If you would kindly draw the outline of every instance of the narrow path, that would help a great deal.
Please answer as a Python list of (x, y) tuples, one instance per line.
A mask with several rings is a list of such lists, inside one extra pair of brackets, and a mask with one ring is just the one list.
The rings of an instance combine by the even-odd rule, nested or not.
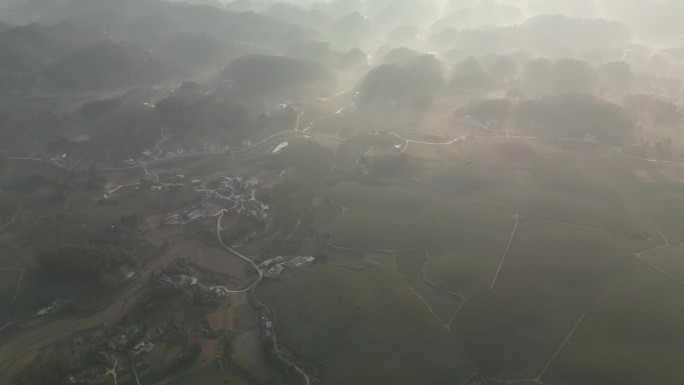
[(21, 206), (17, 204), (17, 208), (16, 208), (15, 212), (12, 217), (9, 221), (2, 225), (0, 225), (0, 230), (3, 230), (8, 227), (15, 223), (16, 219), (19, 214), (21, 210)]
[(19, 277), (16, 285), (14, 294), (12, 298), (11, 303), (14, 304), (20, 291), (23, 279), (25, 275), (26, 271), (26, 269), (21, 269), (21, 273)]
[[(665, 235), (660, 226), (654, 218), (651, 213), (646, 206), (642, 202), (642, 209), (646, 214), (661, 238), (666, 245), (671, 245), (672, 243), (669, 238)], [(609, 153), (609, 156), (615, 169), (616, 169), (620, 176), (626, 188), (632, 188), (632, 184), (628, 180), (612, 154)]]
[(55, 161), (32, 157), (12, 157), (9, 159), (14, 160), (27, 160), (44, 162), (52, 164), (59, 167), (63, 169), (67, 168), (63, 165)]
[(305, 381), (306, 385), (310, 385), (310, 379), (308, 375), (301, 369), (298, 366), (294, 365), (295, 370), (302, 375)]
[(137, 372), (137, 370), (135, 366), (135, 364), (131, 358), (131, 366), (134, 373), (134, 375), (136, 382), (137, 385), (141, 385), (139, 379)]
[(588, 304), (585, 310), (578, 319), (574, 325), (569, 331), (559, 346), (554, 352), (534, 380), (536, 383), (544, 384), (542, 378), (553, 362), (570, 340), (575, 332), (591, 309), (595, 307), (601, 299), (616, 282), (619, 275), (623, 268), (628, 265), (628, 260), (626, 257), (616, 269), (611, 279), (595, 298)]
[(677, 282), (682, 285), (684, 285), (684, 280), (681, 279), (665, 271), (643, 257), (643, 254), (662, 248), (670, 247), (672, 245), (666, 244), (641, 252), (637, 253), (633, 251), (628, 247), (608, 233), (600, 229), (588, 226), (565, 222), (544, 219), (525, 217), (521, 217), (521, 218), (532, 221), (555, 224), (570, 226), (597, 232), (605, 236), (626, 250), (630, 254), (648, 265), (653, 269), (665, 276)]
[[(114, 380), (114, 385), (118, 385), (118, 382), (116, 370), (118, 365), (118, 361), (116, 357), (114, 355), (113, 360), (114, 358), (114, 364), (113, 368), (107, 370), (105, 374), (105, 376), (109, 374), (111, 374)], [(109, 355), (107, 355), (110, 357), (113, 357)]]
[(426, 253), (426, 260), (423, 262), (421, 270), (421, 277), (424, 282), (430, 286), (444, 293), (455, 297), (462, 300), (466, 299), (462, 293), (452, 291), (443, 287), (440, 285), (430, 280), (427, 275), (426, 269), (427, 259), (429, 259), (429, 255)]
[(534, 380), (540, 381), (543, 376), (558, 355), (567, 344), (574, 334), (576, 330), (583, 321), (587, 314), (587, 309), (580, 317), (572, 328), (568, 333), (562, 342), (552, 355), (540, 372)]
[(536, 170), (532, 175), (532, 179), (525, 194), (519, 203), (516, 209), (514, 216), (514, 226), (503, 254), (498, 267), (491, 284), (489, 287), (489, 290), (493, 289), (496, 285), (499, 276), (505, 262), (507, 258), (510, 248), (515, 237), (520, 221), (520, 212), (534, 188), (536, 184), (537, 176)]

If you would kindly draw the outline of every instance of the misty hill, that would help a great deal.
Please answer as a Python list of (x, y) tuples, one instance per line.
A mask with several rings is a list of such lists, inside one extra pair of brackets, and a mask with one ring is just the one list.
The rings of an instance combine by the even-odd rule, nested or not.
[(398, 47), (392, 49), (388, 52), (382, 57), (382, 62), (386, 64), (401, 63), (420, 57), (421, 53), (412, 49), (405, 47)]
[(647, 39), (659, 43), (668, 43), (679, 44), (681, 41), (681, 36), (684, 31), (684, 25), (682, 24), (681, 17), (684, 12), (684, 2), (675, 0), (665, 1), (635, 1), (613, 0), (602, 0), (601, 5), (604, 12), (613, 18), (625, 22), (638, 34), (640, 38)]
[(629, 42), (632, 37), (630, 30), (622, 24), (601, 19), (576, 19), (562, 15), (546, 16), (534, 17), (526, 21), (521, 27), (522, 38), (533, 48), (544, 54), (556, 56), (565, 55), (597, 49), (608, 49)]
[(36, 8), (25, 3), (17, 7), (15, 12), (30, 20), (37, 20), (43, 24), (51, 24), (65, 20), (77, 19), (96, 25), (102, 30), (113, 32), (116, 39), (158, 48), (179, 34), (189, 33), (194, 34), (205, 34), (229, 41), (239, 41), (259, 43), (274, 42), (283, 36), (292, 27), (290, 23), (253, 12), (236, 12), (218, 8), (214, 6), (162, 0), (71, 0), (67, 2), (30, 2), (42, 5)]
[(251, 0), (235, 0), (225, 4), (224, 8), (227, 10), (235, 12), (243, 12), (250, 11), (254, 9), (254, 5)]
[(312, 8), (321, 10), (330, 15), (338, 18), (348, 14), (356, 12), (360, 12), (363, 10), (364, 6), (361, 1), (357, 0), (335, 0), (328, 2), (316, 2), (312, 4)]
[(405, 0), (394, 0), (388, 4), (373, 15), (372, 20), (377, 26), (388, 29), (396, 27), (400, 25), (412, 24), (420, 27), (433, 21), (439, 8), (434, 0), (415, 1)]
[(127, 85), (152, 84), (164, 80), (177, 73), (177, 70), (166, 63), (149, 50), (134, 44), (105, 40), (96, 43), (70, 54), (50, 67), (48, 71), (50, 83), (63, 86), (81, 88), (118, 87)]
[(332, 22), (332, 18), (324, 12), (319, 10), (308, 10), (300, 8), (284, 2), (279, 2), (262, 11), (261, 13), (272, 18), (303, 26), (303, 27), (312, 28), (320, 30), (324, 29), (328, 25)]
[(359, 13), (358, 12), (354, 12), (343, 17), (335, 21), (330, 27), (328, 32), (331, 37), (332, 41), (342, 45), (351, 46), (358, 46), (362, 43), (367, 43), (371, 37), (371, 22)]
[(483, 1), (466, 8), (462, 2), (452, 2), (451, 7), (453, 10), (432, 24), (430, 28), (434, 33), (444, 29), (453, 27), (462, 28), (472, 28), (481, 25), (493, 25), (502, 26), (516, 24), (520, 23), (524, 19), (524, 15), (520, 9), (510, 4), (492, 1)]
[(42, 38), (37, 44), (31, 39), (26, 38), (19, 33), (24, 31), (9, 30), (12, 31), (0, 35), (0, 51), (3, 53), (0, 56), (0, 69), (7, 71), (31, 71), (44, 66), (48, 59), (48, 55), (43, 50)]
[(300, 59), (307, 60), (317, 61), (323, 64), (328, 65), (334, 61), (338, 53), (333, 50), (329, 43), (315, 40), (294, 44), (287, 52), (285, 56), (288, 56)]
[(422, 31), (415, 26), (411, 25), (403, 25), (395, 28), (391, 30), (385, 35), (384, 40), (385, 44), (392, 45), (397, 45), (420, 46), (422, 39), (421, 35)]
[[(41, 26), (37, 24), (15, 27), (3, 24), (4, 31), (0, 30), (0, 89), (12, 90), (26, 87), (28, 85), (35, 84), (42, 71), (52, 62), (78, 48), (80, 43), (84, 41), (84, 38), (69, 40), (72, 36), (73, 26), (68, 21), (52, 27)], [(84, 31), (84, 36), (92, 37), (94, 34)]]
[(316, 62), (286, 57), (263, 55), (247, 55), (234, 60), (230, 64), (221, 74), (224, 79), (233, 81), (238, 92), (250, 95), (259, 95), (264, 96), (270, 93), (280, 91), (302, 89), (315, 84), (328, 84), (331, 78), (323, 66)]
[(3, 57), (11, 56), (11, 53), (17, 51), (30, 52), (45, 60), (58, 56), (69, 50), (74, 46), (66, 42), (58, 39), (53, 36), (49, 28), (36, 24), (30, 24), (9, 29), (0, 35), (0, 44), (4, 47), (12, 47), (15, 49), (7, 52), (3, 50)]
[(167, 33), (173, 32), (169, 36), (174, 36), (182, 32), (205, 33), (220, 38), (229, 39), (233, 41), (242, 41), (260, 43), (276, 41), (291, 28), (291, 24), (252, 12), (246, 12), (240, 13), (225, 11), (209, 6), (195, 6), (182, 3), (169, 3), (161, 8), (164, 14), (178, 23), (170, 30), (166, 30)]
[(364, 67), (368, 64), (368, 57), (363, 51), (358, 48), (355, 48), (341, 55), (337, 63), (339, 69), (353, 69), (357, 68)]
[(37, 68), (41, 68), (50, 62), (57, 60), (78, 49), (104, 38), (104, 32), (88, 23), (77, 20), (66, 20), (54, 25), (46, 26), (36, 24), (14, 27), (8, 25), (0, 26), (0, 69), (22, 71), (30, 71)]
[(385, 64), (370, 71), (364, 78), (359, 87), (359, 100), (364, 104), (371, 104), (375, 102), (392, 104), (396, 102), (406, 104), (415, 108), (422, 108), (430, 105), (433, 98), (443, 85), (443, 77), (441, 64), (433, 55), (425, 55), (409, 60), (405, 63)]
[(0, 33), (1, 33), (7, 30), (7, 29), (11, 28), (11, 25), (8, 23), (1, 21), (0, 22)]
[[(592, 93), (596, 90), (598, 83), (598, 76), (594, 68), (589, 63), (575, 59), (565, 58), (554, 61), (544, 58), (539, 58), (529, 61), (525, 65), (522, 72), (523, 87), (528, 94), (533, 95), (556, 93)], [(610, 81), (610, 77), (616, 78), (613, 83), (619, 82), (619, 79), (629, 75), (622, 74), (623, 70), (620, 65), (614, 69), (610, 69), (616, 66), (612, 65), (604, 69), (604, 78), (606, 82)]]
[(595, 135), (596, 139), (602, 142), (619, 145), (623, 143), (628, 134), (632, 133), (634, 126), (623, 108), (617, 105), (601, 101), (589, 95), (573, 94), (565, 94), (560, 96), (550, 96), (539, 99), (525, 101), (521, 103), (518, 113), (518, 123), (524, 127), (528, 127), (542, 135), (546, 135), (576, 138), (583, 138), (588, 134)]
[(228, 42), (219, 39), (213, 36), (203, 33), (195, 34), (187, 33), (183, 33), (176, 36), (162, 47), (163, 52), (176, 63), (189, 70), (198, 70), (212, 68), (216, 67), (242, 55), (250, 52), (250, 48), (246, 46)]

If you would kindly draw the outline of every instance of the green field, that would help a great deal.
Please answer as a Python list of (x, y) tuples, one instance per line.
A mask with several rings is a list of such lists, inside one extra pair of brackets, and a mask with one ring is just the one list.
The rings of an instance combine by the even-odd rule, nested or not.
[(467, 301), (452, 326), (452, 330), (463, 342), (466, 349), (483, 372), (492, 377), (510, 379), (534, 377), (543, 366), (580, 316), (604, 289), (621, 264), (629, 255), (618, 245), (602, 234), (569, 226), (522, 222), (520, 226), (498, 279), (493, 289), (477, 295)]
[(544, 377), (544, 382), (562, 385), (632, 385), (649, 384), (670, 385), (681, 384), (682, 378), (681, 358), (684, 353), (684, 331), (681, 326), (684, 321), (684, 296), (681, 283), (668, 279), (642, 262), (634, 261), (623, 270), (612, 285), (590, 310), (568, 343), (552, 364)]
[(371, 384), (378, 375), (386, 375), (389, 383), (407, 383), (406, 371), (419, 378), (434, 378), (430, 370), (429, 360), (416, 358), (411, 367), (395, 373), (385, 367), (396, 359), (411, 358), (415, 350), (427, 356), (432, 354), (453, 359), (451, 368), (442, 368), (441, 376), (449, 376), (452, 381), (459, 382), (471, 375), (473, 371), (454, 340), (430, 337), (444, 332), (443, 325), (427, 305), (412, 291), (405, 279), (393, 272), (372, 267), (362, 270), (352, 270), (331, 266), (312, 267), (310, 273), (303, 278), (273, 283), (260, 287), (259, 296), (274, 307), (279, 328), (279, 339), (308, 360), (322, 367), (322, 381), (327, 384), (356, 383)]
[(407, 217), (478, 226), (498, 231), (508, 230), (512, 225), (510, 219), (503, 213), (487, 206), (479, 201), (472, 201), (445, 194), (438, 196), (430, 196), (427, 188), (419, 186), (414, 186), (404, 183), (390, 181), (385, 183), (365, 184), (345, 182), (337, 184), (331, 191), (329, 196), (335, 204), (358, 210), (375, 211)]
[(597, 228), (606, 232), (634, 251), (642, 251), (658, 245), (662, 242), (645, 208), (606, 152), (595, 148), (580, 147), (571, 151), (560, 151), (546, 150), (538, 155), (547, 158), (537, 164), (538, 177), (534, 190), (522, 210), (523, 215), (536, 218), (549, 219)]
[(666, 236), (673, 241), (684, 242), (684, 179), (678, 179), (684, 176), (684, 165), (675, 163), (662, 164), (637, 160), (618, 154), (614, 156), (617, 164), (625, 177), (629, 181), (631, 190), (640, 199), (645, 208), (649, 211), (655, 222)]
[[(426, 264), (426, 272), (430, 279), (450, 290), (460, 292), (471, 292), (486, 286), (495, 270), (506, 243), (512, 223), (506, 230), (504, 226), (510, 219), (502, 215), (483, 210), (486, 215), (481, 217), (474, 215), (461, 217), (456, 215), (452, 219), (446, 218), (437, 226), (429, 219), (400, 216), (369, 211), (352, 210), (350, 209), (332, 225), (332, 242), (346, 247), (375, 250), (423, 250), (429, 254)], [(478, 219), (484, 220), (488, 217), (494, 217), (497, 221), (478, 223)], [(464, 224), (465, 218), (473, 218), (473, 223)]]
[(672, 275), (680, 280), (684, 280), (684, 246), (679, 245), (677, 246), (672, 246), (651, 251), (641, 256), (648, 262)]

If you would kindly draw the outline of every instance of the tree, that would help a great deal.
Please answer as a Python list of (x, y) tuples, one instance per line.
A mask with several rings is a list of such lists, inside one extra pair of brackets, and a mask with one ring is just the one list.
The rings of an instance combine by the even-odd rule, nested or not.
[(616, 145), (621, 144), (634, 127), (623, 108), (614, 104), (603, 102), (587, 94), (565, 94), (558, 96), (550, 96), (536, 100), (529, 100), (522, 103), (518, 110), (518, 122), (523, 126), (530, 127), (544, 135), (556, 135), (566, 137), (582, 138), (588, 133), (594, 134), (599, 141)]
[(491, 78), (484, 70), (478, 60), (473, 57), (469, 57), (456, 65), (451, 79), (451, 83), (452, 87), (461, 88), (479, 88), (487, 86), (491, 83)]
[(433, 55), (424, 55), (408, 60), (404, 63), (384, 64), (370, 71), (364, 78), (359, 88), (359, 96), (361, 101), (366, 103), (379, 100), (401, 102), (416, 107), (424, 107), (430, 104), (434, 95), (441, 89), (443, 82), (443, 72), (441, 64)]
[(38, 256), (38, 261), (41, 267), (60, 278), (74, 280), (104, 286), (113, 286), (117, 281), (113, 276), (115, 270), (130, 261), (130, 257), (114, 246), (95, 244), (68, 244), (44, 253)]
[(650, 95), (639, 95), (626, 98), (623, 104), (630, 111), (636, 114), (639, 119), (649, 118), (657, 125), (673, 125), (681, 123), (684, 119), (684, 114), (678, 106), (672, 103)]
[(489, 73), (493, 77), (498, 80), (505, 80), (514, 78), (518, 72), (518, 68), (514, 62), (509, 58), (505, 56), (499, 56), (489, 65), (487, 69)]
[(602, 86), (614, 89), (623, 89), (631, 86), (634, 81), (634, 75), (629, 64), (623, 61), (614, 61), (604, 64), (599, 70), (599, 76)]
[(484, 99), (480, 100), (471, 100), (467, 108), (467, 114), (480, 121), (497, 120), (500, 124), (505, 120), (508, 115), (511, 108), (512, 102), (507, 99)]
[(597, 83), (597, 78), (594, 69), (586, 62), (568, 58), (560, 59), (555, 62), (551, 72), (552, 78), (552, 88), (555, 93), (594, 93)]
[(120, 224), (123, 226), (132, 227), (136, 227), (138, 223), (139, 219), (139, 217), (137, 213), (131, 213), (127, 215), (122, 215), (120, 219)]
[(523, 80), (523, 87), (526, 93), (533, 95), (543, 95), (549, 93), (551, 90), (551, 73), (553, 65), (551, 60), (544, 58), (540, 58), (527, 62), (524, 67), (522, 76)]
[(62, 350), (49, 354), (41, 354), (11, 381), (13, 385), (57, 384), (61, 384), (65, 377), (71, 374), (82, 367), (81, 359), (78, 353), (73, 350)]

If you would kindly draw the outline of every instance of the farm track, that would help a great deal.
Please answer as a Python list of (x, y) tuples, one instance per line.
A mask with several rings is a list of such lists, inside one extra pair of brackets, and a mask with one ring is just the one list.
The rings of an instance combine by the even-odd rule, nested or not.
[(12, 217), (9, 221), (2, 225), (0, 225), (0, 231), (12, 225), (16, 222), (17, 217), (20, 213), (21, 212), (21, 208), (18, 204), (15, 212)]
[(24, 276), (25, 276), (26, 270), (27, 269), (21, 269), (21, 273), (17, 281), (14, 294), (12, 298), (11, 303), (14, 304), (20, 291)]

